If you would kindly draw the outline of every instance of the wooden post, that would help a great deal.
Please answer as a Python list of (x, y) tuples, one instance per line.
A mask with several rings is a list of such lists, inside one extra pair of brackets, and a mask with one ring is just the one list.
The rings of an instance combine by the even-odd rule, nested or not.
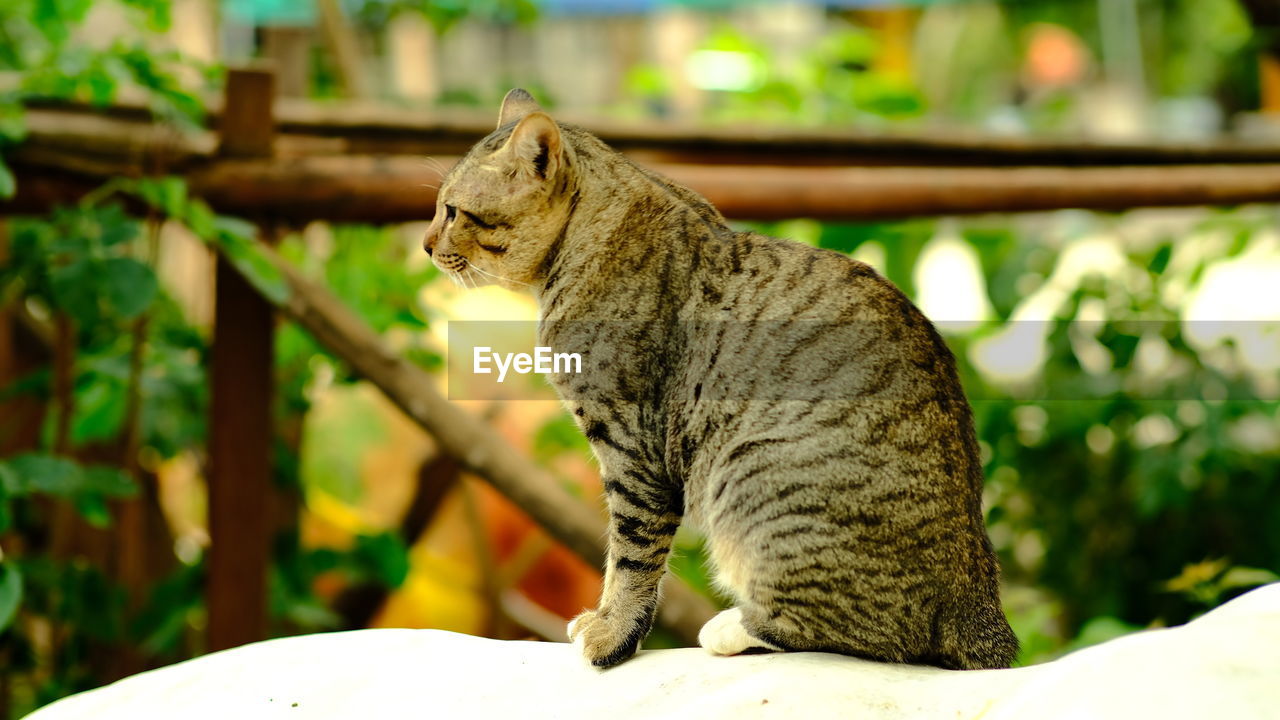
[[(208, 651), (216, 651), (264, 639), (268, 636), (267, 576), (271, 544), (268, 500), (272, 491), (271, 479), (273, 340), (274, 315), (271, 306), (220, 256), (216, 268), (215, 311), (211, 380), (209, 519), (211, 546), (208, 565)], [(266, 157), (272, 154), (274, 77), (270, 70), (239, 69), (228, 72), (219, 153), (225, 157)]]

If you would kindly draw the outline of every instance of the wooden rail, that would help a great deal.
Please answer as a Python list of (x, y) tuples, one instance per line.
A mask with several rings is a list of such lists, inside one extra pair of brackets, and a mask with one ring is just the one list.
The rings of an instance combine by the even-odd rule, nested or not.
[[(970, 166), (993, 167), (1034, 166), (1090, 167), (1094, 166), (1280, 163), (1280, 144), (1227, 139), (1171, 142), (1104, 141), (1078, 138), (1009, 137), (961, 131), (872, 131), (853, 128), (802, 128), (749, 125), (711, 126), (682, 123), (627, 121), (556, 113), (556, 118), (588, 128), (612, 146), (645, 161), (680, 164), (732, 164), (802, 166)], [(286, 144), (294, 141), (333, 153), (372, 154), (459, 155), (492, 130), (497, 112), (451, 109), (416, 110), (371, 103), (322, 103), (280, 97), (273, 108), (280, 139)], [(61, 103), (41, 106), (29, 111), (35, 137), (41, 136), (39, 126), (49, 122), (51, 131), (78, 117), (112, 121), (137, 127), (150, 124), (150, 111), (140, 103), (102, 108)], [(221, 114), (222, 98), (210, 97), (209, 124), (215, 128)]]
[[(672, 135), (670, 130), (603, 127), (602, 135), (642, 163), (702, 193), (730, 217), (744, 219), (812, 218), (834, 220), (1080, 208), (1113, 210), (1153, 206), (1219, 205), (1280, 201), (1280, 147), (1224, 143), (1193, 145), (1084, 144), (1075, 146), (1030, 140), (941, 138), (779, 131), (700, 131), (688, 136)], [(32, 110), (30, 138), (10, 159), (20, 179), (18, 198), (0, 206), (0, 213), (30, 212), (73, 199), (109, 177), (143, 175), (161, 161), (172, 173), (186, 175), (194, 193), (204, 197), (219, 211), (295, 223), (319, 219), (379, 223), (430, 218), (441, 170), (491, 128), (477, 119), (423, 119), (415, 125), (402, 118), (345, 113), (280, 103), (294, 113), (279, 120), (274, 157), (228, 158), (215, 153), (216, 138), (205, 130), (180, 136), (123, 113), (95, 116), (68, 110)]]

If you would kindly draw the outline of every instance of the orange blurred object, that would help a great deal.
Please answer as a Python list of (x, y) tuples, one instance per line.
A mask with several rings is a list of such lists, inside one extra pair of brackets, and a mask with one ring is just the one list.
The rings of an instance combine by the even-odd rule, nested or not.
[(1031, 26), (1028, 32), (1027, 52), (1023, 70), (1025, 81), (1033, 87), (1052, 88), (1074, 85), (1083, 79), (1089, 67), (1088, 52), (1080, 38), (1070, 29), (1058, 25), (1044, 23)]

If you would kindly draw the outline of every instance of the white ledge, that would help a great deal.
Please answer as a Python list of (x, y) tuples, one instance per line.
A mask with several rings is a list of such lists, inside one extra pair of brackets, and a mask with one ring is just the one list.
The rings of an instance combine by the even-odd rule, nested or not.
[(883, 664), (819, 653), (776, 654), (718, 658), (695, 649), (646, 651), (616, 668), (600, 672), (585, 665), (570, 645), (498, 641), (433, 630), (368, 630), (277, 639), (222, 652), (142, 674), (59, 701), (29, 716), (28, 720), (89, 720), (165, 718), (293, 718), (324, 719), (557, 718), (735, 720), (755, 718), (960, 718), (1005, 719), (1280, 718), (1280, 587), (1280, 582), (1249, 593), (1182, 627), (1141, 632), (1077, 652), (1053, 662), (1009, 670), (955, 672), (931, 668)]

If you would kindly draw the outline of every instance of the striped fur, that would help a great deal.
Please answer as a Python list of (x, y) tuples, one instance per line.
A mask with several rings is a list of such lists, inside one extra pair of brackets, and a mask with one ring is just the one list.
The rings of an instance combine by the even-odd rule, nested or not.
[(999, 604), (999, 569), (982, 522), (981, 465), (971, 416), (950, 352), (931, 324), (904, 295), (868, 266), (836, 253), (729, 228), (723, 217), (700, 196), (635, 165), (583, 130), (551, 121), (522, 90), (508, 94), (497, 130), (479, 143), (447, 177), (425, 243), (437, 265), (465, 281), (493, 280), (514, 289), (531, 289), (541, 306), (540, 344), (584, 355), (584, 373), (551, 377), (599, 459), (610, 516), (608, 561), (600, 607), (576, 618), (569, 632), (592, 664), (609, 667), (631, 656), (652, 626), (672, 537), (683, 519), (704, 530), (718, 580), (738, 605), (709, 623), (700, 640), (711, 651), (729, 655), (750, 648), (828, 651), (885, 661), (929, 664), (958, 669), (1006, 667), (1018, 648)]

